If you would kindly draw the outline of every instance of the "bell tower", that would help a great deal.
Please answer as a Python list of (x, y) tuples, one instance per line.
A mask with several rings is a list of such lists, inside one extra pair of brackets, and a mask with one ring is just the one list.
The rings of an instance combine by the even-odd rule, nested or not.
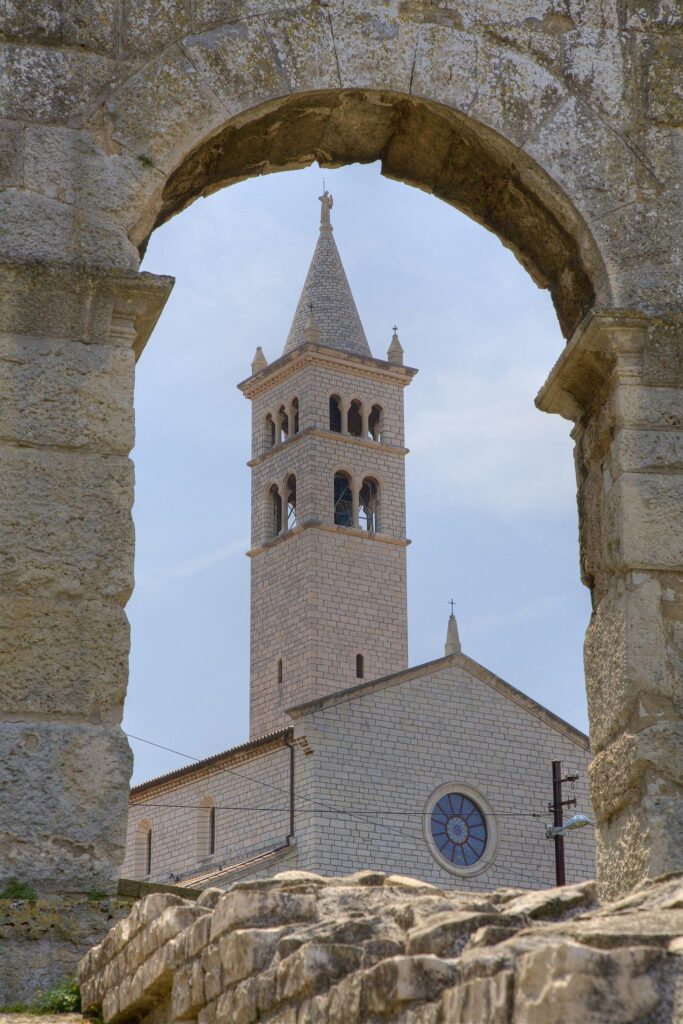
[(395, 328), (386, 360), (373, 359), (335, 242), (330, 216), (332, 195), (323, 193), (319, 236), (282, 356), (269, 364), (258, 347), (249, 378), (238, 386), (252, 404), (252, 454), (251, 617), (250, 736), (254, 738), (288, 725), (286, 708), (408, 667), (406, 562), (403, 391), (417, 371), (403, 365), (403, 353)]

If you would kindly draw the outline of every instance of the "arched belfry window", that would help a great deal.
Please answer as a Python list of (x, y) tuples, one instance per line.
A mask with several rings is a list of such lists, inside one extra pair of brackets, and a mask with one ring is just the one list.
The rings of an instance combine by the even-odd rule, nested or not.
[(300, 428), (299, 421), (300, 423), (299, 408), (299, 401), (297, 397), (292, 399), (291, 406), (291, 434), (297, 434)]
[(356, 399), (351, 402), (348, 412), (347, 421), (347, 426), (349, 435), (357, 437), (361, 437), (363, 432), (363, 424), (362, 403)]
[(356, 677), (360, 679), (364, 678), (364, 658), (362, 654), (356, 654)]
[(292, 473), (287, 479), (286, 483), (287, 499), (287, 529), (293, 529), (297, 524), (297, 504), (296, 477)]
[(278, 425), (279, 429), (278, 434), (278, 441), (281, 442), (287, 439), (289, 435), (289, 430), (290, 426), (289, 419), (286, 408), (283, 404), (278, 411)]
[(134, 839), (134, 872), (136, 879), (145, 878), (151, 874), (152, 858), (152, 827), (148, 820), (143, 820), (137, 824)]
[(381, 405), (374, 404), (371, 409), (368, 421), (368, 433), (370, 438), (378, 442), (382, 441), (383, 423), (383, 411)]
[(269, 489), (268, 495), (269, 507), (269, 536), (272, 538), (278, 536), (282, 529), (282, 500), (277, 485), (273, 484)]
[(353, 526), (353, 498), (350, 477), (345, 473), (339, 472), (334, 475), (334, 524), (340, 526), (349, 527)]
[(359, 527), (370, 532), (379, 532), (379, 488), (377, 482), (371, 478), (364, 478), (362, 486), (359, 495)]
[(201, 860), (214, 854), (216, 847), (216, 809), (212, 797), (207, 795), (201, 801), (197, 811), (196, 847), (197, 859)]
[(332, 395), (329, 400), (329, 423), (330, 431), (340, 433), (342, 428), (341, 403), (340, 397), (336, 395)]
[(267, 414), (264, 423), (264, 439), (265, 447), (269, 448), (274, 446), (276, 442), (276, 430), (275, 423), (271, 414)]

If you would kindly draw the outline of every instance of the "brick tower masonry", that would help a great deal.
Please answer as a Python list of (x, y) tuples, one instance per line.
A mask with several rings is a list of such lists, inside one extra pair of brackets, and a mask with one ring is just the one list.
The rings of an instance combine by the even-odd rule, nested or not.
[(405, 669), (408, 662), (406, 565), (403, 390), (417, 371), (403, 366), (403, 353), (395, 331), (385, 360), (373, 359), (334, 240), (330, 221), (331, 195), (323, 193), (319, 237), (282, 357), (268, 365), (260, 347), (252, 364), (252, 376), (238, 386), (252, 404), (252, 459), (251, 614), (250, 734), (253, 739), (291, 723), (285, 709), (370, 679)]

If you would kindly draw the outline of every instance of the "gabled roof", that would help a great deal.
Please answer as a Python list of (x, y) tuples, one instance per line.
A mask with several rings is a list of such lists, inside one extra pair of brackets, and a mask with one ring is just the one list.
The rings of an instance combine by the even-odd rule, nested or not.
[(334, 238), (329, 216), (333, 198), (326, 192), (321, 198), (322, 207), (319, 236), (294, 316), (284, 350), (285, 355), (306, 342), (305, 332), (312, 314), (320, 335), (320, 345), (361, 356), (371, 356), (371, 352)]
[(450, 655), (395, 673), (336, 691), (328, 695), (285, 709), (292, 719), (301, 719), (315, 712), (346, 701), (360, 699), (369, 694), (438, 672), (451, 665), (459, 666), (552, 728), (566, 736), (584, 748), (589, 750), (589, 736), (475, 661), (462, 653)]

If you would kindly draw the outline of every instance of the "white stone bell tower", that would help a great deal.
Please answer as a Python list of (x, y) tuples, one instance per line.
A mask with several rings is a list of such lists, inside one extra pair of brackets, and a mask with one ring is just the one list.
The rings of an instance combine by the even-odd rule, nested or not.
[(287, 707), (408, 667), (406, 566), (403, 391), (417, 371), (403, 366), (403, 353), (395, 329), (386, 360), (373, 359), (334, 239), (330, 216), (332, 198), (326, 191), (320, 199), (322, 205), (319, 237), (282, 356), (269, 365), (259, 347), (252, 365), (252, 376), (238, 386), (252, 404), (252, 459), (251, 618), (250, 733), (252, 738), (288, 725)]

